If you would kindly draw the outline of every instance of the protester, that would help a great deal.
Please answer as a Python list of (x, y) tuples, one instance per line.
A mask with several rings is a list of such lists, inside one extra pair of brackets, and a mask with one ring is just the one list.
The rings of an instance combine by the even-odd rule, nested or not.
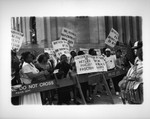
[[(125, 68), (124, 65), (124, 60), (122, 56), (122, 52), (119, 48), (116, 52), (116, 56), (115, 65), (116, 69), (124, 69)], [(114, 86), (116, 93), (116, 95), (119, 95), (120, 91), (120, 89), (118, 85), (118, 83), (122, 80), (125, 75), (123, 74), (124, 75), (120, 75), (114, 78), (113, 80)]]
[[(46, 70), (50, 73), (47, 77), (46, 75), (46, 79), (50, 80), (51, 79), (53, 78), (51, 76), (53, 71), (52, 66), (50, 62), (48, 62), (48, 58), (47, 54), (44, 53), (42, 54), (38, 57), (37, 62), (35, 65), (36, 68), (40, 71), (46, 71)], [(50, 95), (51, 93), (51, 91), (47, 90), (48, 91), (39, 92), (41, 93), (42, 103), (42, 104), (46, 105), (44, 104), (52, 104), (52, 100)]]
[[(12, 77), (11, 81), (11, 85), (14, 86), (14, 85), (21, 84), (19, 73), (19, 67), (20, 63), (19, 58), (18, 58), (15, 50), (11, 50), (11, 77)], [(11, 100), (12, 104), (15, 105), (19, 105), (19, 96), (15, 97), (12, 97)]]
[[(89, 87), (88, 82), (82, 82), (84, 83), (80, 83), (83, 94), (86, 102), (89, 103), (90, 103), (89, 98), (87, 94), (88, 89)], [(83, 55), (86, 54), (82, 51), (78, 51), (78, 55)]]
[[(92, 95), (96, 86), (96, 84), (91, 84), (93, 85), (88, 85), (89, 89), (89, 97), (92, 101)], [(89, 50), (89, 54), (93, 56), (96, 56), (97, 54), (95, 50), (93, 49), (95, 48), (90, 48)]]
[(106, 63), (107, 69), (109, 71), (114, 70), (115, 69), (115, 65), (116, 57), (115, 55), (111, 55), (111, 50), (108, 48), (107, 47), (105, 51), (106, 53), (106, 57), (104, 59)]
[[(55, 70), (58, 69), (58, 73), (56, 74), (59, 80), (60, 79), (61, 81), (61, 79), (66, 78), (69, 71), (70, 70), (72, 70), (72, 68), (70, 64), (68, 64), (67, 57), (66, 55), (62, 55), (60, 58), (60, 62), (56, 65)], [(61, 105), (64, 103), (68, 105), (70, 104), (71, 98), (70, 92), (71, 88), (70, 86), (65, 86), (67, 87), (58, 88), (58, 103), (56, 104)]]
[[(50, 73), (47, 71), (43, 71), (39, 72), (39, 71), (34, 65), (32, 62), (33, 62), (33, 57), (31, 53), (30, 52), (26, 52), (21, 55), (24, 57), (22, 57), (24, 61), (20, 72), (21, 78), (22, 83), (25, 84), (31, 84), (32, 82), (33, 81), (41, 79), (40, 80), (43, 78), (45, 78), (45, 75), (47, 75)], [(42, 104), (41, 97), (39, 92), (35, 93), (28, 94), (21, 96), (21, 104)]]
[[(115, 70), (115, 67), (116, 55), (111, 55), (111, 50), (108, 48), (106, 48), (105, 51), (106, 57), (105, 55), (104, 59), (106, 63), (107, 70), (110, 71)], [(108, 79), (107, 82), (110, 89), (110, 91), (113, 87), (113, 84), (111, 83), (111, 79)], [(112, 81), (116, 79), (112, 78)]]
[(138, 41), (136, 43), (135, 41), (134, 47), (132, 48), (135, 52), (136, 57), (137, 56), (134, 63), (128, 71), (127, 75), (123, 78), (123, 80), (119, 82), (119, 86), (121, 90), (122, 98), (124, 103), (126, 103), (125, 99), (126, 101), (127, 99), (128, 103), (135, 104), (141, 104), (143, 101), (143, 87), (142, 89), (143, 80), (142, 76), (143, 72), (143, 57), (142, 46), (142, 42)]

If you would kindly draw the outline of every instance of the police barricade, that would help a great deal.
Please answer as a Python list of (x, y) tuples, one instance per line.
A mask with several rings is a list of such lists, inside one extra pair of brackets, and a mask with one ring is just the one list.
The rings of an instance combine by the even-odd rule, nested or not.
[(107, 93), (110, 98), (110, 101), (113, 105), (114, 103), (114, 102), (111, 91), (110, 90), (106, 81), (108, 79), (119, 76), (119, 75), (126, 74), (128, 70), (127, 68), (123, 69), (120, 69), (112, 71), (103, 72), (99, 73), (95, 73), (88, 76), (88, 84), (91, 85), (95, 83), (96, 83), (97, 86), (96, 86), (94, 90), (94, 92), (92, 96), (94, 99), (95, 93), (96, 95), (97, 89), (99, 87), (96, 87), (101, 84), (101, 83), (105, 86), (106, 90)]
[[(56, 85), (55, 80), (48, 80), (36, 83), (29, 84), (25, 85), (22, 85), (22, 86), (18, 88), (13, 88), (16, 86), (12, 86), (12, 97), (21, 96), (27, 94), (39, 92), (47, 90), (55, 89), (68, 86), (75, 85), (77, 84), (77, 80), (74, 80), (74, 78), (65, 78), (63, 79), (57, 80), (57, 84), (58, 84), (60, 85)], [(128, 71), (126, 70), (116, 70), (107, 72), (100, 73), (96, 73), (82, 74), (78, 75), (75, 73), (72, 74), (77, 77), (79, 83), (87, 82), (88, 81), (89, 83), (93, 83), (98, 82), (99, 79), (100, 81), (100, 78), (89, 78), (89, 76), (93, 75), (97, 75), (104, 74), (106, 79), (121, 75), (122, 74), (124, 74)]]

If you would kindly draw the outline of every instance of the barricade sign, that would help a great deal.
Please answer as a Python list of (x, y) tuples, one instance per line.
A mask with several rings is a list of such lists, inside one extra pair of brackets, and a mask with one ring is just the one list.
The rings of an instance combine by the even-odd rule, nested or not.
[(115, 46), (117, 41), (118, 41), (119, 33), (115, 30), (112, 28), (108, 36), (105, 41), (105, 44), (109, 45), (110, 47), (114, 47)]
[(93, 58), (91, 55), (85, 54), (87, 55), (76, 56), (75, 59), (76, 66), (77, 72), (77, 74), (83, 74), (88, 73), (97, 72), (97, 68)]
[(103, 57), (101, 56), (92, 56), (94, 60), (97, 67), (97, 71), (100, 72), (107, 71), (106, 63), (105, 62)]
[(67, 41), (63, 40), (55, 40), (57, 41), (53, 41), (52, 44), (53, 48), (55, 51), (57, 57), (60, 58), (62, 54), (63, 55), (64, 54), (68, 57), (70, 57), (69, 46)]
[(15, 30), (11, 30), (12, 37), (11, 44), (12, 50), (15, 49), (16, 49), (17, 53), (21, 47), (24, 37), (23, 33), (19, 32)]
[(61, 34), (60, 40), (64, 40), (68, 42), (68, 43), (72, 48), (74, 46), (74, 42), (76, 38), (76, 33), (75, 33), (71, 30), (67, 28), (63, 28)]

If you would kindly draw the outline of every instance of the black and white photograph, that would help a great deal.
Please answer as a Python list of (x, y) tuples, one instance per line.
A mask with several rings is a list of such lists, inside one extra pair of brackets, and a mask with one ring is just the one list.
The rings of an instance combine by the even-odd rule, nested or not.
[(29, 0), (0, 0), (0, 49), (1, 54), (0, 63), (0, 119), (51, 119), (68, 119), (72, 118), (91, 119), (131, 119), (146, 119), (150, 118), (149, 109), (150, 111), (150, 101), (149, 73), (150, 69), (149, 64), (150, 59), (149, 50), (149, 38), (150, 18), (149, 13), (150, 9), (149, 4), (149, 0), (82, 0)]
[(143, 100), (143, 61), (142, 38), (142, 17), (138, 16), (97, 16), (93, 17), (87, 16), (63, 17), (38, 17), (33, 16), (29, 17), (11, 17), (11, 29), (12, 37), (11, 41), (12, 45), (11, 54), (12, 98), (12, 104), (15, 105), (36, 104), (49, 105), (82, 105), (86, 104), (90, 105), (95, 104), (142, 104)]

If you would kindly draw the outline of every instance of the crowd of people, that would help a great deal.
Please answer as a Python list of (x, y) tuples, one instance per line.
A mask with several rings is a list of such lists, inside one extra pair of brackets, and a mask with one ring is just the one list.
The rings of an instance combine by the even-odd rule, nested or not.
[[(11, 82), (13, 87), (13, 85), (22, 84), (31, 84), (39, 81), (52, 80), (56, 78), (61, 80), (62, 79), (67, 77), (68, 73), (72, 72), (76, 72), (76, 67), (74, 59), (75, 56), (79, 55), (83, 55), (86, 54), (82, 51), (77, 51), (79, 52), (72, 51), (70, 52), (71, 56), (69, 60), (65, 54), (60, 57), (60, 59), (58, 59), (54, 57), (50, 57), (48, 53), (43, 53), (39, 55), (36, 57), (30, 52), (25, 52), (21, 54), (21, 58), (19, 59), (15, 50), (11, 50), (11, 75), (12, 79)], [(121, 75), (113, 78), (107, 81), (110, 91), (112, 88), (112, 82), (114, 87), (116, 94), (121, 96), (124, 103), (127, 101), (130, 103), (142, 103), (143, 99), (142, 98), (142, 88), (141, 88), (143, 83), (142, 76), (142, 62), (143, 60), (142, 55), (143, 57), (142, 50), (142, 42), (137, 41), (134, 46), (135, 47), (127, 49), (126, 55), (122, 55), (122, 52), (119, 48), (113, 55), (110, 48), (104, 48), (102, 54), (101, 54), (106, 62), (107, 70), (110, 71), (117, 69), (119, 69), (128, 68), (129, 70), (126, 75)], [(53, 101), (57, 101), (57, 105), (67, 104), (68, 106), (70, 103), (72, 99), (75, 104), (79, 104), (81, 103), (77, 101), (77, 98), (81, 98), (80, 94), (76, 86), (72, 85), (56, 89), (43, 91), (41, 92), (26, 94), (22, 96), (17, 97), (13, 97), (11, 98), (12, 104), (16, 105), (31, 104), (38, 104), (45, 105), (49, 104), (52, 105)], [(91, 86), (87, 83), (89, 82), (85, 82), (80, 84), (86, 103), (90, 103), (92, 99), (92, 95), (93, 91), (96, 86), (96, 84)], [(96, 51), (92, 48), (90, 49), (89, 50), (89, 54), (95, 56), (97, 55)], [(55, 76), (54, 70), (55, 71), (58, 70), (58, 71)], [(133, 62), (134, 58), (136, 60)], [(137, 101), (137, 96), (139, 97)]]

